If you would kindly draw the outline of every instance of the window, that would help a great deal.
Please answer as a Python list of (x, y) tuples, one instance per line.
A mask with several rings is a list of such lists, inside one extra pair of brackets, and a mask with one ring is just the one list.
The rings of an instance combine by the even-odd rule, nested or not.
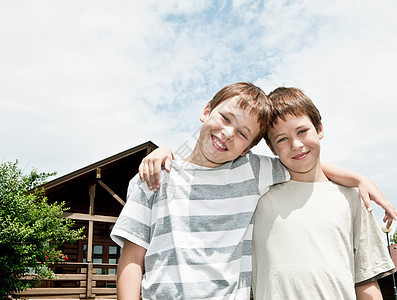
[[(119, 261), (119, 258), (121, 254), (121, 248), (113, 244), (107, 243), (102, 243), (100, 244), (94, 244), (92, 254), (92, 262), (95, 264), (104, 264), (104, 266), (100, 268), (101, 267), (96, 266), (96, 275), (117, 275), (117, 265)], [(87, 263), (87, 244), (82, 244), (82, 261)], [(110, 267), (108, 264), (115, 265)]]

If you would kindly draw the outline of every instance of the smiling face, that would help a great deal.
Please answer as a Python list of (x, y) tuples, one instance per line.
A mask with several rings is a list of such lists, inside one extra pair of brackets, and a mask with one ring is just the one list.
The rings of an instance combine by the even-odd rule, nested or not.
[(310, 182), (319, 181), (328, 181), (322, 171), (320, 161), (320, 140), (324, 136), (322, 124), (317, 131), (310, 119), (307, 115), (296, 116), (288, 113), (283, 119), (278, 119), (276, 124), (268, 130), (268, 143), (274, 154), (279, 156), (281, 161), (289, 171), (293, 180)]
[(186, 160), (198, 165), (208, 167), (216, 167), (226, 162), (234, 159), (241, 155), (244, 155), (251, 147), (252, 142), (256, 138), (260, 131), (260, 127), (256, 114), (250, 114), (247, 110), (241, 109), (238, 103), (239, 97), (237, 96), (226, 100), (218, 105), (211, 111), (207, 105), (200, 118), (203, 123), (200, 132), (199, 139), (191, 155)]

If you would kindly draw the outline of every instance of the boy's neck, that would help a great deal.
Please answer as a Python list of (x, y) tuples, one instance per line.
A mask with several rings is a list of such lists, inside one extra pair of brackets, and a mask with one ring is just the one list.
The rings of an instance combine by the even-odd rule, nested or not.
[(326, 176), (322, 170), (321, 165), (322, 164), (318, 164), (314, 169), (307, 171), (309, 172), (300, 173), (294, 172), (290, 170), (291, 180), (303, 182), (326, 182), (330, 180), (326, 177)]
[(219, 166), (220, 164), (213, 163), (213, 164), (207, 161), (203, 162), (203, 160), (196, 156), (195, 157), (194, 153), (193, 153), (188, 156), (189, 157), (183, 158), (183, 161), (196, 165), (201, 167), (214, 168)]
[(211, 161), (204, 156), (203, 151), (201, 151), (200, 146), (197, 142), (193, 150), (190, 155), (183, 159), (185, 161), (202, 167), (213, 168), (217, 167), (223, 164), (224, 163), (220, 163), (212, 161)]

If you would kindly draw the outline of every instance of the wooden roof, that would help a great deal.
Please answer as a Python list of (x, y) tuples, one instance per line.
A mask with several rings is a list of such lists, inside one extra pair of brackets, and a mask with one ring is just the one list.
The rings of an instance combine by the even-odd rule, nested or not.
[(113, 181), (117, 181), (119, 177), (128, 177), (128, 180), (132, 178), (137, 172), (137, 167), (142, 159), (149, 153), (158, 147), (153, 142), (149, 141), (142, 144), (117, 154), (104, 159), (85, 167), (70, 173), (48, 182), (43, 187), (47, 196), (50, 197), (68, 189), (72, 189), (83, 182), (92, 181), (98, 178), (97, 172), (101, 172), (101, 177), (106, 176), (111, 177)]

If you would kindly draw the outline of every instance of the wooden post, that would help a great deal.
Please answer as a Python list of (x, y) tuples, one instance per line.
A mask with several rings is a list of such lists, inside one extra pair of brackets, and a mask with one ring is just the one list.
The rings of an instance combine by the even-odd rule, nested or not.
[(87, 272), (87, 276), (86, 293), (86, 298), (89, 299), (93, 297), (92, 291), (93, 281), (92, 283), (93, 275), (93, 264), (91, 263), (88, 264)]
[[(92, 280), (93, 272), (92, 255), (93, 249), (93, 230), (94, 222), (91, 220), (87, 222), (89, 223), (88, 230), (87, 256), (88, 267), (87, 268), (86, 294), (87, 299), (89, 299), (93, 297), (92, 290), (93, 284)], [(94, 202), (95, 198), (96, 184), (91, 184), (89, 187), (89, 196), (90, 200), (89, 211), (89, 215), (93, 216), (94, 214)]]
[(94, 215), (94, 202), (95, 198), (96, 184), (93, 184), (89, 186), (89, 194), (90, 200), (89, 213), (90, 215)]
[(87, 261), (88, 263), (92, 262), (92, 258), (93, 242), (93, 221), (89, 221), (88, 231), (88, 235), (87, 252)]
[(101, 178), (101, 168), (97, 168), (96, 171), (96, 178), (99, 179)]
[[(88, 234), (87, 253), (87, 262), (92, 262), (93, 239), (93, 228), (94, 224), (91, 220), (87, 223), (89, 223), (88, 230)], [(90, 199), (89, 214), (93, 216), (94, 214), (94, 204), (95, 196), (96, 184), (93, 184), (89, 186), (89, 195)]]

